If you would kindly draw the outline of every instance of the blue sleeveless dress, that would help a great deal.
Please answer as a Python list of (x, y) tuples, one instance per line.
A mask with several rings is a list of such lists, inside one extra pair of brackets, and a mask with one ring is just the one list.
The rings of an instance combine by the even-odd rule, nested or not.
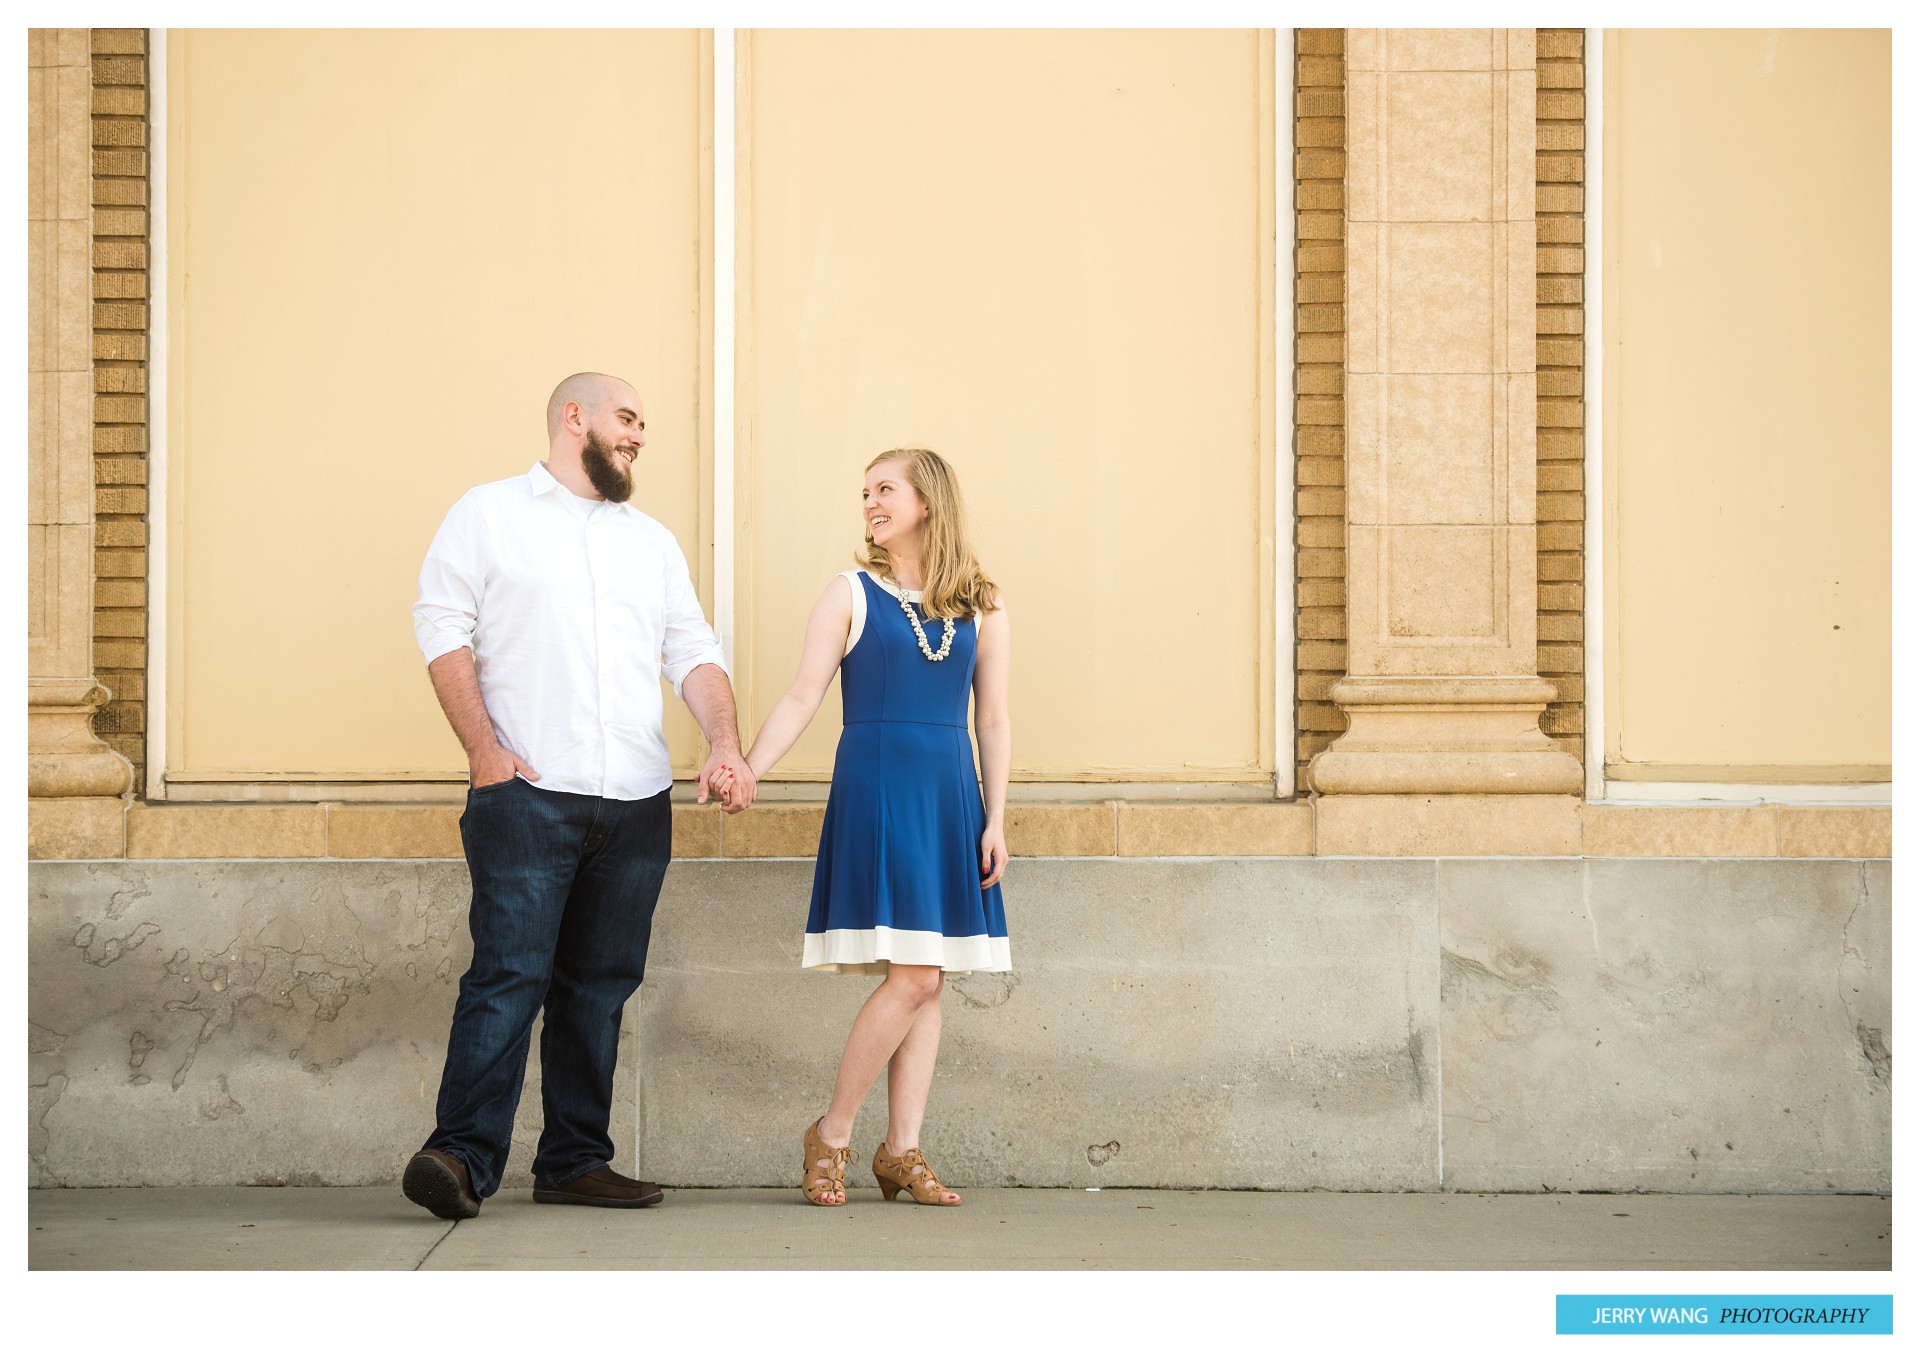
[[(949, 971), (1010, 971), (1010, 952), (1000, 886), (980, 888), (980, 841), (984, 828), (983, 804), (966, 720), (977, 651), (977, 624), (957, 619), (952, 648), (945, 660), (932, 663), (922, 652), (899, 599), (862, 571), (851, 580), (863, 589), (866, 615), (858, 637), (840, 665), (844, 717), (819, 846), (802, 957), (803, 968), (840, 972), (883, 974), (889, 962), (937, 966)], [(944, 625), (918, 610), (930, 646), (938, 652)]]

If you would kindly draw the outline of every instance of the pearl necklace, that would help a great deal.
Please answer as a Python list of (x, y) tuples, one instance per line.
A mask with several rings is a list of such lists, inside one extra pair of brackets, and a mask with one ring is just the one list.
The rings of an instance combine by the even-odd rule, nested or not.
[(950, 617), (944, 620), (943, 641), (938, 652), (933, 651), (917, 614), (903, 589), (895, 591), (896, 597), (911, 623), (920, 649), (928, 661), (937, 662), (944, 660), (950, 653), (956, 629), (954, 620)]

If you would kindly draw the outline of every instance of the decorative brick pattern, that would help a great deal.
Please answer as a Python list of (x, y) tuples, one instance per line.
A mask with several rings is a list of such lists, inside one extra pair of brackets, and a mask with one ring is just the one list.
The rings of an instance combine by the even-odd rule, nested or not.
[(1542, 728), (1569, 754), (1584, 759), (1584, 335), (1585, 323), (1584, 240), (1585, 116), (1584, 30), (1577, 28), (1537, 29), (1538, 94), (1536, 119), (1538, 445), (1538, 671), (1558, 686), (1559, 697), (1542, 716)]
[(92, 325), (95, 504), (94, 668), (113, 698), (94, 717), (95, 734), (133, 763), (136, 795), (144, 791), (146, 706), (149, 270), (149, 170), (146, 31), (142, 29), (91, 29), (92, 137)]
[(1344, 224), (1346, 151), (1344, 28), (1295, 29), (1295, 267), (1296, 667), (1296, 782), (1304, 785), (1306, 763), (1344, 731), (1347, 718), (1328, 697), (1332, 684), (1346, 672), (1345, 330), (1345, 267)]

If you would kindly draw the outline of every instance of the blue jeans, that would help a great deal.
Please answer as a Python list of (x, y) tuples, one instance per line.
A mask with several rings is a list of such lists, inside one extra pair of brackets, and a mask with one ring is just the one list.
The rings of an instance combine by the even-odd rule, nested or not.
[(668, 791), (636, 802), (542, 790), (519, 778), (470, 791), (460, 826), (472, 883), (473, 962), (461, 979), (429, 1148), (450, 1152), (465, 1161), (475, 1193), (483, 1199), (498, 1190), (505, 1169), (535, 1014), (546, 1012), (540, 1046), (544, 1124), (532, 1170), (538, 1186), (557, 1187), (614, 1160), (608, 1128), (622, 1007), (642, 981), (653, 913), (670, 855), (671, 817)]

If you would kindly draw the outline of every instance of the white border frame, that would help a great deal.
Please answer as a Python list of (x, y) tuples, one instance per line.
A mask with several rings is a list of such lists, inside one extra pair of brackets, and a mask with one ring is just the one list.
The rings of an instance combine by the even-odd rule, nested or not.
[(713, 595), (714, 626), (728, 670), (734, 670), (736, 618), (735, 593), (735, 317), (737, 234), (735, 226), (736, 111), (737, 107), (735, 28), (712, 29), (712, 154), (713, 316), (713, 483), (712, 487)]
[(1584, 146), (1583, 246), (1585, 250), (1584, 298), (1586, 343), (1583, 373), (1584, 428), (1583, 485), (1586, 496), (1583, 558), (1585, 659), (1583, 713), (1586, 797), (1589, 801), (1606, 799), (1605, 756), (1606, 663), (1604, 645), (1606, 595), (1604, 537), (1605, 482), (1602, 474), (1604, 325), (1605, 297), (1600, 227), (1603, 215), (1604, 91), (1604, 28), (1586, 28), (1584, 34), (1586, 108)]
[(1819, 784), (1746, 784), (1687, 781), (1646, 781), (1608, 780), (1603, 801), (1608, 805), (1632, 803), (1660, 805), (1702, 804), (1723, 805), (1769, 803), (1886, 806), (1891, 804), (1891, 783)]
[(145, 790), (148, 801), (166, 801), (167, 733), (169, 713), (167, 620), (168, 554), (168, 438), (170, 359), (168, 236), (168, 49), (166, 28), (149, 28), (147, 69), (149, 189), (148, 218), (148, 454)]
[(1583, 536), (1585, 597), (1585, 796), (1589, 802), (1658, 804), (1813, 803), (1891, 805), (1892, 783), (1817, 784), (1791, 783), (1777, 784), (1618, 780), (1606, 776), (1606, 485), (1604, 471), (1604, 400), (1603, 367), (1608, 351), (1604, 265), (1604, 165), (1606, 101), (1605, 28), (1584, 30), (1586, 108), (1584, 218), (1586, 341), (1583, 393), (1585, 403), (1584, 486), (1587, 503)]
[(1272, 718), (1275, 798), (1292, 798), (1298, 792), (1296, 753), (1297, 516), (1296, 397), (1295, 266), (1296, 234), (1295, 109), (1297, 102), (1295, 47), (1298, 38), (1294, 28), (1276, 28), (1274, 46), (1273, 214), (1275, 275), (1272, 348), (1274, 365), (1273, 516), (1275, 533), (1273, 563), (1274, 679)]

